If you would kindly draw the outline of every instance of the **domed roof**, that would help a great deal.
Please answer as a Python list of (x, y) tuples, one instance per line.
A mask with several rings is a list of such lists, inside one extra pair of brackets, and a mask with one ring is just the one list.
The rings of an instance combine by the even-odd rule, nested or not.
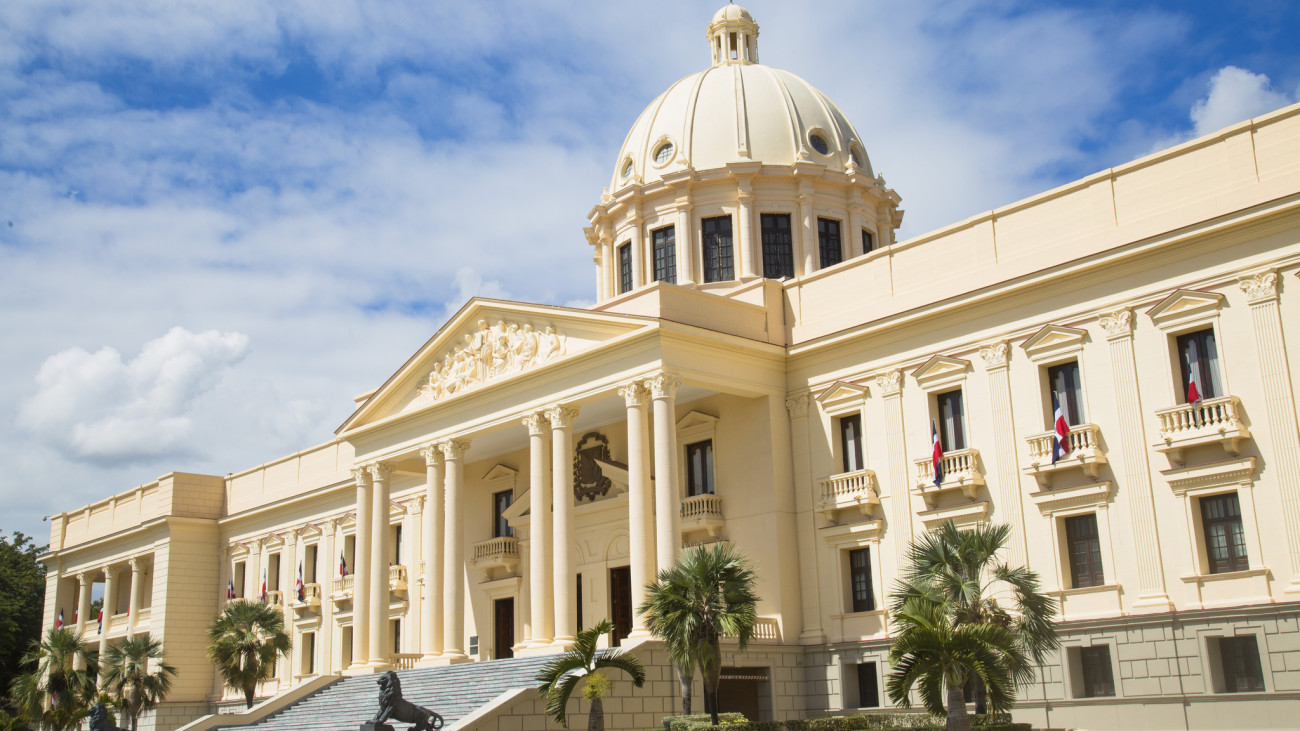
[(757, 63), (757, 24), (747, 10), (733, 4), (719, 10), (708, 27), (713, 67), (681, 79), (648, 105), (630, 130), (616, 161), (611, 192), (635, 183), (654, 183), (666, 174), (689, 169), (700, 170), (719, 168), (733, 162), (757, 162), (767, 165), (792, 165), (800, 161), (821, 164), (834, 171), (845, 171), (852, 164), (858, 171), (872, 175), (860, 138), (841, 110), (824, 94), (795, 74)]

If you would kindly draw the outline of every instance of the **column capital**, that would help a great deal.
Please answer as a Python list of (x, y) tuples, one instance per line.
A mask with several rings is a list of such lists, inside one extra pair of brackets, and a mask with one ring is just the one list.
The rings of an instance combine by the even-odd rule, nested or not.
[(1278, 281), (1277, 274), (1273, 271), (1265, 271), (1239, 280), (1240, 289), (1247, 295), (1247, 302), (1253, 305), (1276, 300), (1278, 295)]
[(579, 408), (561, 405), (557, 405), (545, 410), (544, 414), (551, 425), (552, 430), (567, 429), (571, 428), (574, 421), (579, 414)]
[(979, 349), (979, 354), (985, 365), (987, 370), (1003, 369), (1007, 368), (1009, 351), (1007, 343), (1003, 342), (996, 342), (985, 345)]
[(900, 393), (904, 382), (903, 375), (901, 370), (894, 370), (878, 374), (874, 377), (877, 387), (885, 396), (897, 395)]
[(618, 388), (619, 395), (623, 397), (625, 401), (625, 405), (630, 408), (644, 406), (647, 404), (648, 393), (645, 387), (639, 383), (633, 382)]
[(792, 419), (793, 418), (803, 418), (807, 416), (808, 410), (809, 399), (808, 395), (802, 395), (787, 399), (786, 398), (785, 405)]
[(682, 383), (681, 379), (666, 373), (661, 373), (644, 380), (644, 387), (649, 390), (652, 398), (657, 399), (674, 398)]
[(375, 462), (365, 466), (375, 482), (388, 480), (394, 469), (392, 465), (380, 462)]
[(352, 469), (352, 473), (356, 484), (359, 487), (366, 487), (370, 482), (371, 476), (366, 466), (362, 465), (363, 466), (357, 466)]
[(444, 456), (439, 448), (437, 444), (430, 444), (423, 447), (419, 450), (419, 454), (425, 459), (426, 467), (435, 466), (442, 464), (444, 460)]
[(544, 411), (538, 411), (524, 417), (521, 423), (527, 427), (530, 436), (541, 436), (546, 434), (549, 430), (549, 422)]
[(445, 459), (449, 461), (456, 460), (461, 460), (469, 449), (471, 444), (469, 440), (449, 439), (438, 443), (438, 447), (443, 453)]
[(98, 570), (84, 570), (77, 573), (76, 575), (80, 585), (84, 588), (85, 586), (93, 583), (94, 576), (98, 573)]
[(1131, 337), (1133, 327), (1132, 312), (1128, 310), (1118, 310), (1118, 311), (1099, 317), (1099, 323), (1105, 332), (1107, 339), (1112, 340)]
[(129, 559), (129, 562), (133, 572), (137, 572), (142, 571), (146, 561), (146, 557), (142, 556), (134, 556)]

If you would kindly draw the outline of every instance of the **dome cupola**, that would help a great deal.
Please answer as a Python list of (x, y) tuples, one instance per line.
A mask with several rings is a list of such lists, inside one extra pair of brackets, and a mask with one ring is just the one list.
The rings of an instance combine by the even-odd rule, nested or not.
[(758, 25), (748, 10), (738, 5), (728, 4), (715, 14), (706, 31), (712, 53), (713, 65), (758, 63), (757, 45)]

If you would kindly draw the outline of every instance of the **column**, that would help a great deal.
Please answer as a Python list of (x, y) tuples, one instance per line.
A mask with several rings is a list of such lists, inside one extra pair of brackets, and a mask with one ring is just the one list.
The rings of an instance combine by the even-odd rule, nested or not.
[[(77, 636), (84, 636), (86, 624), (90, 606), (93, 580), (93, 573), (89, 571), (82, 571), (77, 576), (79, 584), (79, 590), (76, 619), (74, 626)], [(74, 669), (85, 669), (85, 664), (83, 658), (77, 655), (74, 659)]]
[(370, 564), (371, 523), (372, 507), (371, 503), (370, 474), (365, 468), (353, 469), (357, 490), (353, 566), (353, 582), (352, 667), (363, 667), (369, 659), (369, 588), (372, 572)]
[(461, 502), (463, 497), (463, 459), (470, 446), (469, 440), (450, 440), (439, 443), (445, 459), (445, 495), (443, 615), (443, 661), (460, 662), (468, 659), (464, 651), (464, 538)]
[(678, 212), (675, 232), (677, 259), (677, 283), (687, 285), (695, 283), (697, 279), (695, 269), (695, 260), (693, 243), (692, 207), (687, 199), (680, 199), (678, 203)]
[(1172, 608), (1165, 586), (1162, 560), (1155, 514), (1146, 435), (1138, 385), (1132, 335), (1132, 312), (1124, 310), (1099, 318), (1106, 335), (1111, 363), (1114, 395), (1118, 409), (1119, 439), (1123, 456), (1122, 464), (1114, 466), (1128, 495), (1129, 511), (1135, 554), (1132, 558), (1138, 572), (1139, 590), (1133, 607), (1150, 611), (1162, 611)]
[(845, 246), (846, 258), (852, 258), (863, 254), (862, 235), (863, 226), (862, 221), (863, 210), (861, 192), (855, 190), (851, 198), (851, 203), (848, 210), (849, 215), (848, 226), (844, 242)]
[(639, 215), (633, 215), (630, 219), (630, 248), (632, 257), (633, 279), (634, 288), (643, 286), (649, 283), (650, 279), (646, 270), (646, 254), (643, 249), (642, 220)]
[(576, 613), (574, 581), (576, 576), (575, 537), (573, 510), (572, 423), (579, 413), (577, 408), (558, 405), (544, 412), (551, 426), (552, 458), (552, 484), (553, 538), (551, 547), (553, 556), (552, 580), (554, 607), (554, 643), (563, 646), (571, 645), (576, 638)]
[(99, 642), (99, 652), (101, 658), (106, 657), (108, 646), (107, 639), (112, 620), (112, 615), (115, 610), (117, 593), (117, 569), (112, 566), (105, 566), (103, 570), (105, 577), (105, 585), (102, 606), (103, 619)]
[(998, 489), (997, 510), (1003, 513), (1002, 519), (1010, 526), (1011, 533), (1008, 546), (1010, 566), (1027, 566), (1027, 547), (1024, 528), (1022, 493), (1020, 486), (1021, 475), (1018, 464), (1018, 454), (1009, 380), (1008, 347), (1006, 343), (994, 343), (981, 348), (979, 352), (988, 374), (991, 411), (993, 426)]
[(795, 251), (795, 277), (801, 277), (811, 273), (817, 269), (817, 233), (813, 213), (813, 184), (809, 181), (803, 181), (800, 186), (800, 191), (798, 197), (798, 234)]
[(369, 665), (378, 668), (387, 668), (392, 650), (388, 635), (390, 590), (389, 585), (389, 534), (390, 478), (392, 470), (390, 465), (376, 463), (368, 466), (372, 481), (372, 495), (370, 551), (369, 560), (371, 579), (369, 589)]
[(424, 660), (433, 660), (442, 653), (442, 592), (443, 588), (442, 543), (441, 531), (444, 521), (444, 459), (442, 451), (432, 444), (419, 450), (426, 462), (425, 508), (423, 513), (422, 540), (422, 549), (424, 565), (421, 626), (421, 649)]
[(753, 234), (753, 201), (751, 179), (746, 177), (737, 180), (738, 215), (737, 240), (739, 247), (740, 273), (743, 278), (761, 276), (759, 265), (760, 258), (758, 237)]
[(795, 490), (797, 513), (800, 517), (798, 522), (800, 583), (803, 623), (799, 640), (801, 644), (821, 644), (827, 640), (821, 624), (820, 587), (822, 583), (821, 564), (828, 563), (819, 559), (819, 550), (816, 517), (813, 507), (817, 499), (811, 464), (808, 418), (809, 396), (805, 394), (785, 400), (790, 426), (791, 460), (792, 481)]
[(649, 636), (643, 616), (638, 610), (645, 599), (645, 586), (654, 580), (656, 575), (650, 469), (649, 421), (647, 407), (648, 394), (640, 384), (633, 383), (619, 389), (619, 394), (625, 399), (628, 438), (629, 511), (628, 520), (630, 559), (631, 600), (634, 614), (633, 618), (632, 637)]
[(144, 586), (143, 578), (145, 559), (141, 557), (132, 557), (130, 561), (131, 569), (131, 582), (128, 615), (128, 634), (133, 636), (138, 622), (139, 613), (141, 609), (143, 598), (142, 594)]
[(1246, 295), (1250, 306), (1257, 351), (1257, 361), (1260, 371), (1273, 454), (1272, 465), (1277, 471), (1276, 481), (1282, 506), (1282, 524), (1285, 528), (1291, 577), (1285, 593), (1300, 593), (1300, 434), (1297, 429), (1296, 402), (1289, 374), (1282, 324), (1278, 306), (1277, 273), (1268, 270), (1243, 280), (1238, 284)]
[(551, 584), (550, 558), (551, 528), (551, 506), (548, 464), (548, 448), (549, 424), (543, 412), (536, 412), (523, 419), (523, 424), (528, 428), (530, 451), (530, 478), (529, 567), (531, 646), (542, 647), (550, 644), (554, 632), (552, 602), (547, 594)]
[(877, 389), (884, 398), (884, 411), (887, 453), (887, 465), (888, 485), (882, 485), (882, 499), (887, 495), (889, 500), (888, 527), (894, 538), (894, 556), (892, 564), (902, 570), (913, 535), (913, 514), (911, 502), (911, 482), (906, 444), (901, 391), (903, 384), (903, 373), (896, 370), (877, 375), (875, 379)]
[(681, 384), (680, 378), (666, 374), (659, 374), (645, 381), (644, 386), (651, 394), (653, 411), (655, 528), (656, 564), (659, 570), (671, 568), (676, 562), (681, 546), (680, 512), (681, 508), (681, 496), (678, 486), (675, 395)]

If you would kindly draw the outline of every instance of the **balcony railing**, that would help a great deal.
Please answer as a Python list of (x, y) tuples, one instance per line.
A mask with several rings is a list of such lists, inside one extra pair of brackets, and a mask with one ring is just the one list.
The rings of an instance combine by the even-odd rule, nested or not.
[[(753, 642), (766, 644), (779, 644), (780, 640), (780, 627), (779, 622), (776, 618), (770, 617), (758, 617), (756, 622), (752, 639)], [(734, 636), (724, 635), (724, 639), (735, 640)]]
[(699, 530), (707, 531), (710, 537), (716, 537), (725, 523), (723, 518), (721, 498), (714, 494), (702, 494), (685, 498), (681, 501), (680, 512), (683, 534)]
[(1093, 424), (1071, 426), (1066, 441), (1070, 450), (1053, 464), (1052, 458), (1053, 446), (1055, 442), (1055, 432), (1046, 432), (1026, 437), (1029, 453), (1029, 466), (1024, 469), (1024, 473), (1039, 478), (1040, 483), (1050, 482), (1052, 472), (1064, 469), (1082, 467), (1094, 478), (1098, 476), (1101, 465), (1105, 464), (1107, 459), (1100, 443), (1100, 427)]
[(295, 595), (293, 604), (296, 608), (305, 609), (316, 609), (320, 607), (322, 589), (319, 583), (304, 584), (303, 593), (303, 598), (300, 602)]
[(1240, 400), (1234, 396), (1225, 396), (1201, 401), (1196, 404), (1183, 404), (1156, 411), (1161, 441), (1152, 446), (1157, 450), (1168, 454), (1173, 461), (1182, 463), (1182, 449), (1201, 445), (1219, 443), (1230, 455), (1238, 454), (1240, 441), (1250, 437), (1250, 431), (1242, 421)]
[(856, 508), (865, 516), (871, 516), (880, 502), (876, 486), (876, 478), (873, 470), (864, 469), (835, 475), (820, 480), (821, 499), (816, 508), (825, 517), (833, 522), (837, 510), (842, 509)]
[(403, 594), (407, 592), (407, 566), (398, 564), (389, 566), (389, 582), (390, 588), (394, 593)]
[(354, 582), (354, 576), (350, 574), (346, 576), (338, 577), (334, 580), (333, 591), (331, 597), (336, 604), (351, 600), (353, 596)]
[(519, 568), (520, 562), (518, 543), (518, 538), (511, 536), (501, 536), (474, 544), (471, 563), (474, 568), (484, 572), (486, 579), (491, 580), (509, 575)]
[(284, 593), (279, 590), (271, 590), (266, 592), (266, 603), (275, 606), (283, 605), (284, 601)]
[(389, 657), (389, 664), (392, 669), (397, 670), (408, 670), (414, 668), (417, 662), (421, 660), (423, 656), (419, 653), (397, 653)]
[(912, 492), (922, 495), (928, 507), (933, 508), (940, 492), (959, 489), (969, 498), (975, 500), (979, 487), (985, 483), (977, 449), (970, 448), (955, 451), (944, 454), (941, 463), (944, 477), (938, 486), (934, 485), (932, 457), (914, 460), (916, 471), (916, 482)]

